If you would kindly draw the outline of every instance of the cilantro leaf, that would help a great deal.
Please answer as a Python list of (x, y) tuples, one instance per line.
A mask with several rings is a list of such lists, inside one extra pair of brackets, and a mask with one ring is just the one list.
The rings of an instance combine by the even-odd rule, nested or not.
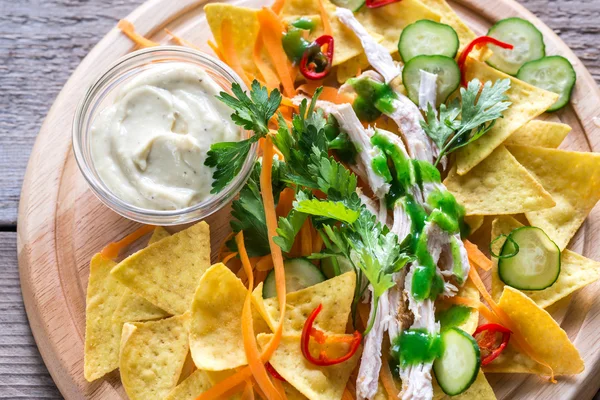
[(211, 194), (218, 193), (224, 189), (240, 172), (248, 155), (252, 145), (269, 132), (268, 125), (269, 121), (279, 107), (281, 100), (281, 95), (276, 88), (269, 95), (266, 87), (262, 87), (255, 79), (251, 86), (250, 97), (244, 92), (239, 84), (233, 83), (232, 88), (233, 96), (223, 91), (217, 98), (235, 111), (231, 116), (233, 122), (245, 129), (254, 131), (254, 135), (248, 139), (237, 142), (224, 142), (212, 144), (204, 164), (209, 167), (214, 168)]
[(483, 85), (478, 79), (474, 79), (468, 83), (467, 88), (460, 88), (461, 102), (457, 99), (449, 104), (440, 106), (440, 114), (438, 118), (430, 105), (426, 114), (427, 122), (421, 120), (421, 126), (427, 134), (436, 144), (441, 151), (435, 164), (439, 163), (442, 157), (478, 139), (490, 130), (497, 119), (502, 117), (502, 113), (507, 110), (511, 103), (505, 93), (510, 87), (510, 79), (497, 80), (493, 85), (490, 80)]
[[(336, 220), (344, 223), (351, 224), (355, 222), (359, 215), (358, 211), (348, 208), (344, 203), (339, 201), (323, 200), (315, 199), (317, 198), (309, 199), (304, 196), (298, 196), (298, 199), (294, 203), (294, 209), (300, 212), (314, 216), (318, 216)], [(304, 192), (299, 192), (300, 194)]]
[(278, 227), (276, 231), (279, 235), (273, 238), (274, 242), (285, 252), (290, 252), (294, 243), (296, 237), (302, 227), (308, 216), (307, 214), (295, 210), (291, 210), (287, 217), (279, 217)]

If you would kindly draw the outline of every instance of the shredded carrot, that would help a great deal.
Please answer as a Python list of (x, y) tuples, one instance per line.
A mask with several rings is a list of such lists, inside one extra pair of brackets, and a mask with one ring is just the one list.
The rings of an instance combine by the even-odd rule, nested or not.
[(380, 379), (388, 395), (388, 399), (395, 399), (398, 397), (399, 391), (396, 386), (388, 363), (384, 361), (380, 370)]
[(319, 97), (320, 100), (325, 100), (337, 104), (352, 103), (353, 99), (349, 96), (342, 93), (338, 93), (338, 89), (330, 86), (324, 86), (320, 83), (309, 82), (311, 83), (306, 83), (298, 87), (297, 91), (301, 91), (311, 96), (312, 96), (317, 88), (322, 86), (323, 88), (321, 95)]
[(266, 279), (266, 275), (267, 276), (269, 271), (263, 271), (257, 270), (255, 276), (255, 286), (262, 282)]
[(346, 387), (344, 390), (342, 398), (342, 400), (355, 400), (354, 397), (348, 388)]
[(298, 106), (294, 104), (294, 103), (289, 97), (283, 96), (282, 95), (281, 105), (289, 107), (296, 109), (298, 108)]
[(252, 382), (249, 380), (247, 380), (241, 398), (241, 400), (254, 400), (254, 390)]
[(325, 8), (322, 0), (318, 0), (318, 4), (325, 35), (328, 35), (333, 36), (332, 30), (328, 14)]
[(252, 374), (258, 385), (268, 398), (272, 400), (281, 398), (280, 394), (273, 384), (265, 367), (260, 357), (258, 346), (254, 332), (251, 307), (252, 292), (254, 285), (254, 280), (252, 268), (245, 247), (243, 231), (240, 231), (236, 236), (236, 242), (243, 267), (248, 278), (248, 292), (245, 299), (242, 314), (242, 328), (244, 347), (250, 369), (252, 370)]
[(239, 253), (235, 252), (228, 255), (223, 258), (222, 263), (226, 265), (230, 260), (236, 256)]
[(257, 68), (260, 72), (264, 79), (268, 88), (271, 90), (279, 87), (281, 82), (277, 76), (277, 75), (271, 68), (264, 60), (262, 56), (263, 42), (261, 35), (260, 28), (255, 44), (253, 51), (253, 60)]
[(304, 257), (309, 256), (312, 252), (312, 237), (311, 230), (310, 221), (308, 218), (303, 225), (300, 231), (301, 243), (301, 256)]
[(230, 19), (223, 19), (221, 26), (221, 41), (222, 51), (227, 63), (242, 79), (249, 88), (251, 83), (242, 66), (235, 49), (233, 38), (232, 23)]
[(279, 77), (283, 87), (285, 96), (293, 97), (296, 93), (292, 76), (290, 63), (283, 49), (281, 38), (284, 31), (284, 27), (279, 18), (270, 8), (264, 8), (258, 12), (259, 22), (261, 26), (261, 36), (267, 52), (272, 60), (276, 71)]
[(533, 360), (548, 368), (550, 372), (550, 381), (556, 383), (554, 376), (554, 372), (551, 366), (539, 358), (539, 357), (520, 332), (517, 327), (506, 313), (499, 306), (493, 299), (486, 289), (484, 284), (475, 268), (470, 268), (469, 272), (469, 276), (479, 291), (501, 323), (503, 325), (512, 331), (512, 338), (518, 348)]
[(314, 253), (320, 253), (323, 246), (323, 239), (319, 233), (313, 228), (312, 234), (313, 242), (312, 247), (313, 245), (312, 252)]
[(293, 202), (295, 197), (295, 193), (294, 189), (287, 187), (280, 194), (279, 199), (276, 210), (277, 216), (281, 216), (286, 217), (293, 208)]
[(165, 28), (164, 31), (169, 35), (170, 35), (172, 40), (179, 45), (182, 46), (193, 48), (197, 50), (201, 50), (199, 47), (192, 43), (176, 35), (171, 31), (170, 30)]
[(117, 258), (121, 250), (132, 244), (140, 238), (144, 236), (153, 231), (155, 227), (152, 225), (144, 225), (135, 231), (119, 241), (110, 243), (101, 250), (101, 254), (106, 258), (111, 259)]
[(464, 240), (464, 245), (468, 255), (469, 260), (485, 271), (489, 271), (492, 267), (492, 261), (488, 258), (482, 253), (478, 246), (472, 243), (468, 240)]
[(259, 271), (269, 271), (274, 268), (273, 267), (273, 260), (270, 254), (262, 257), (261, 258), (256, 264), (256, 270)]
[(116, 26), (137, 45), (143, 48), (159, 46), (159, 43), (150, 40), (135, 32), (135, 28), (133, 24), (126, 20), (120, 20)]
[(280, 380), (276, 379), (274, 379), (274, 384), (276, 388), (282, 397), (283, 398), (287, 400), (287, 395), (286, 397), (285, 390), (283, 384)]
[(275, 0), (275, 1), (271, 7), (274, 13), (279, 14), (280, 14), (281, 11), (285, 3), (285, 0)]
[(225, 58), (222, 53), (218, 46), (216, 44), (209, 40), (207, 43), (211, 48), (215, 54), (221, 61), (226, 62)]

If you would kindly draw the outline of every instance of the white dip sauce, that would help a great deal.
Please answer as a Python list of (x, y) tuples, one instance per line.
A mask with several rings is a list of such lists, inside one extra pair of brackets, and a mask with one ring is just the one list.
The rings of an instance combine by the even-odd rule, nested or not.
[(102, 111), (94, 121), (91, 130), (91, 148), (94, 165), (101, 179), (116, 196), (127, 203), (146, 209), (163, 210), (181, 209), (205, 200), (210, 197), (213, 170), (204, 164), (210, 145), (217, 142), (241, 140), (241, 131), (230, 119), (231, 110), (215, 97), (222, 90), (202, 68), (188, 64), (176, 62), (154, 66), (135, 77), (120, 88), (112, 105)]

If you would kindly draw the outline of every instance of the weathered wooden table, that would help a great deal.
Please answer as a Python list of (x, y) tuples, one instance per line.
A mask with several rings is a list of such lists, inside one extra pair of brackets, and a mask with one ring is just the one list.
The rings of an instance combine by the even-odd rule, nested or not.
[[(22, 181), (29, 155), (40, 126), (55, 97), (76, 66), (101, 37), (121, 18), (125, 16), (144, 0), (0, 0), (0, 399), (62, 399), (45, 367), (32, 337), (22, 301), (18, 274), (16, 240), (17, 211)], [(600, 83), (600, 0), (521, 0), (524, 5), (540, 17), (572, 48)]]

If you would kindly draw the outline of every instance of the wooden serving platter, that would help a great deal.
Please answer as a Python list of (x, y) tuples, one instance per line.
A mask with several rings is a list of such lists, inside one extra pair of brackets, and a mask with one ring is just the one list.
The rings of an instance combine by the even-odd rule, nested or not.
[[(116, 372), (94, 383), (87, 383), (83, 376), (83, 349), (85, 325), (85, 297), (91, 256), (108, 243), (124, 236), (135, 228), (135, 224), (119, 216), (104, 206), (95, 198), (78, 169), (71, 148), (71, 126), (76, 106), (93, 80), (114, 61), (132, 50), (132, 43), (114, 28), (99, 43), (82, 62), (61, 91), (42, 126), (30, 159), (22, 191), (19, 213), (18, 236), (19, 265), (23, 296), (32, 331), (44, 360), (55, 382), (66, 399), (127, 399)], [(585, 361), (585, 372), (575, 377), (561, 377), (554, 386), (535, 376), (521, 375), (487, 374), (499, 399), (591, 399), (600, 387), (600, 300), (600, 283), (596, 283), (560, 302), (553, 313), (576, 345)], [(548, 54), (560, 54), (571, 60), (577, 72), (578, 81), (570, 106), (547, 118), (558, 119), (574, 127), (562, 147), (575, 150), (600, 152), (600, 92), (590, 74), (566, 45), (544, 24), (524, 8), (511, 0), (459, 0), (450, 4), (478, 34), (484, 33), (493, 22), (511, 16), (520, 16), (533, 22), (543, 33)], [(127, 17), (141, 34), (163, 43), (168, 43), (165, 27), (210, 52), (206, 42), (211, 35), (202, 10), (206, 0), (149, 0)], [(600, 208), (596, 207), (569, 247), (591, 259), (600, 260)], [(214, 250), (228, 232), (228, 209), (209, 218)], [(235, 1), (237, 4), (255, 7), (263, 5), (265, 0)]]

